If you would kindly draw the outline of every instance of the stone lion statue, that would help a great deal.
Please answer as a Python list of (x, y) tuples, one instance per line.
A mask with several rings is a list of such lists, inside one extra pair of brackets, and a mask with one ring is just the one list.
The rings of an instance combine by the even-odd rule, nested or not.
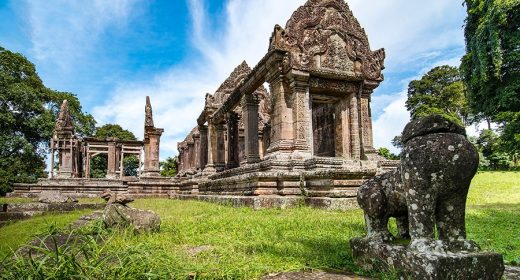
[[(379, 175), (365, 182), (359, 189), (357, 197), (358, 203), (364, 211), (368, 234), (367, 238), (389, 242), (393, 237), (388, 229), (388, 217), (395, 217), (400, 237), (411, 238), (410, 249), (421, 251), (479, 251), (478, 246), (472, 241), (466, 239), (465, 218), (466, 199), (470, 183), (478, 168), (478, 154), (475, 148), (467, 139), (464, 128), (439, 115), (433, 115), (408, 123), (402, 134), (402, 140), (404, 145), (400, 165), (397, 170)], [(438, 240), (435, 240), (435, 229), (437, 229)]]

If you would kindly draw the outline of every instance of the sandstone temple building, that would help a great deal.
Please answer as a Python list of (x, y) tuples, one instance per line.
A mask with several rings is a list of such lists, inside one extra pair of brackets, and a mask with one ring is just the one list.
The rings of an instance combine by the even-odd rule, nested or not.
[[(116, 139), (95, 140), (90, 138), (76, 139), (64, 107), (57, 123), (53, 148), (59, 151), (59, 169), (55, 178), (41, 181), (37, 184), (41, 190), (44, 185), (59, 185), (63, 192), (69, 187), (81, 193), (79, 185), (70, 181), (81, 180), (83, 186), (100, 185), (88, 176), (89, 157), (97, 153), (107, 153), (109, 157), (107, 186), (116, 185), (115, 189), (137, 195), (169, 196), (173, 198), (221, 201), (258, 206), (283, 206), (304, 202), (311, 205), (333, 208), (349, 207), (355, 200), (357, 187), (377, 173), (392, 167), (393, 163), (382, 160), (377, 154), (373, 144), (371, 105), (372, 92), (382, 83), (385, 54), (384, 49), (372, 51), (364, 30), (343, 0), (308, 0), (306, 4), (298, 8), (283, 27), (276, 25), (266, 45), (266, 53), (252, 69), (245, 61), (239, 65), (213, 94), (206, 94), (205, 105), (189, 134), (178, 145), (179, 172), (176, 178), (164, 178), (159, 175), (159, 146), (162, 130), (154, 127), (149, 98), (145, 110), (145, 132), (144, 141), (121, 142)], [(143, 155), (144, 164), (138, 181), (121, 181), (121, 162), (125, 154)], [(17, 185), (15, 193), (31, 192), (36, 186)], [(63, 180), (57, 184), (52, 180)]]

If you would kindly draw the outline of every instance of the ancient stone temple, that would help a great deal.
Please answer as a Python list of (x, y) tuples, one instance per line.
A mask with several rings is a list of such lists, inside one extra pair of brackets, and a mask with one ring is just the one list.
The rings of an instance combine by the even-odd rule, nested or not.
[[(137, 181), (137, 178), (125, 177), (123, 161), (125, 156), (132, 155), (139, 159), (138, 175), (149, 176), (159, 175), (159, 141), (162, 130), (154, 127), (153, 122), (150, 101), (147, 96), (145, 134), (145, 142), (139, 141), (125, 141), (111, 137), (102, 139), (93, 137), (79, 137), (75, 132), (67, 101), (63, 101), (55, 127), (55, 131), (50, 145), (51, 157), (50, 179), (39, 179), (36, 184), (14, 184), (14, 191), (10, 196), (35, 196), (44, 191), (60, 191), (67, 194), (78, 196), (96, 196), (107, 188), (117, 192), (128, 192), (128, 181)], [(99, 155), (105, 155), (107, 162), (106, 179), (91, 178), (91, 162), (92, 158)], [(143, 147), (145, 148), (144, 157), (144, 167), (141, 163)], [(56, 152), (58, 161), (57, 170), (55, 166), (55, 156)]]
[[(382, 167), (373, 145), (371, 112), (370, 105), (372, 92), (383, 80), (383, 74), (385, 53), (383, 49), (372, 51), (365, 33), (345, 2), (341, 0), (310, 0), (294, 12), (284, 28), (275, 25), (266, 54), (252, 70), (244, 61), (213, 94), (206, 94), (206, 104), (197, 121), (197, 125), (179, 146), (179, 189), (171, 195), (175, 198), (192, 198), (208, 200), (221, 200), (224, 194), (230, 196), (232, 200), (268, 204), (290, 203), (304, 199), (308, 204), (331, 207), (348, 207), (355, 199), (357, 187), (365, 180), (375, 175)], [(268, 83), (269, 92), (262, 86)]]

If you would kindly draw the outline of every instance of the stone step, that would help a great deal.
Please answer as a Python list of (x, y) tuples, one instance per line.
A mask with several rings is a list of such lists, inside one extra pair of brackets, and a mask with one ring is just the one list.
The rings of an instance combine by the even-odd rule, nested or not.
[(0, 221), (8, 221), (21, 220), (30, 218), (34, 216), (43, 214), (43, 211), (27, 211), (23, 212), (1, 212), (0, 215)]
[(13, 203), (11, 204), (5, 204), (4, 208), (2, 208), (6, 210), (3, 212), (19, 212), (34, 211), (57, 212), (64, 212), (77, 210), (90, 209), (100, 209), (104, 208), (105, 204), (103, 203), (98, 203), (94, 204), (92, 203), (88, 204), (72, 203), (58, 203), (54, 204), (36, 203)]

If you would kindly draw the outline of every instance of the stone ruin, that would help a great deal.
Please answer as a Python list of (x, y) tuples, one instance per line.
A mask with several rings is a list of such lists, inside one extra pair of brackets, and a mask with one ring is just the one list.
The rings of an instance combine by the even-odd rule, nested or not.
[[(358, 193), (358, 203), (364, 211), (368, 234), (365, 238), (352, 239), (350, 243), (354, 257), (358, 263), (368, 269), (378, 264), (398, 271), (405, 279), (500, 279), (504, 269), (502, 255), (495, 253), (482, 253), (476, 243), (466, 238), (465, 215), (466, 200), (471, 181), (478, 169), (478, 153), (473, 145), (467, 140), (464, 128), (438, 115), (433, 115), (408, 123), (402, 134), (404, 148), (400, 165), (395, 171), (386, 173), (370, 179), (361, 186)], [(411, 238), (410, 244), (406, 246), (390, 243), (394, 238), (388, 229), (389, 217), (396, 217), (399, 238)], [(434, 239), (437, 232), (438, 239)]]
[[(252, 68), (243, 61), (213, 94), (206, 94), (205, 105), (194, 127), (185, 140), (178, 144), (179, 173), (175, 179), (160, 177), (159, 154), (160, 138), (164, 130), (155, 127), (149, 98), (146, 99), (144, 141), (121, 141), (117, 139), (99, 139), (76, 136), (66, 101), (61, 109), (50, 148), (58, 152), (59, 168), (51, 173), (51, 180), (43, 179), (35, 184), (15, 184), (14, 196), (29, 196), (44, 190), (60, 191), (79, 195), (97, 196), (105, 189), (137, 196), (168, 196), (181, 199), (195, 199), (230, 202), (240, 205), (252, 205), (256, 207), (282, 207), (304, 203), (325, 208), (343, 209), (355, 206), (357, 188), (365, 181), (379, 172), (395, 168), (395, 164), (378, 156), (373, 146), (372, 118), (370, 105), (372, 92), (383, 80), (383, 74), (385, 53), (383, 49), (371, 51), (365, 32), (343, 0), (310, 0), (294, 12), (285, 27), (275, 25), (265, 56)], [(144, 161), (138, 179), (124, 178), (122, 163), (124, 156), (130, 154), (138, 156), (141, 163), (144, 152)], [(108, 154), (107, 179), (90, 179), (90, 158), (99, 154)]]
[[(197, 124), (183, 142), (178, 144), (179, 156), (178, 186), (171, 191), (174, 198), (192, 198), (206, 200), (223, 200), (260, 206), (286, 205), (303, 200), (310, 205), (334, 208), (347, 208), (355, 204), (357, 187), (383, 169), (391, 168), (391, 164), (378, 157), (373, 145), (371, 110), (370, 106), (372, 93), (383, 80), (383, 74), (385, 53), (383, 49), (372, 51), (365, 33), (345, 2), (340, 0), (309, 0), (306, 4), (297, 9), (284, 27), (276, 25), (273, 31), (267, 52), (252, 70), (244, 61), (213, 94), (207, 94), (204, 108), (197, 120)], [(269, 92), (263, 87), (264, 83), (269, 85)]]
[[(67, 100), (64, 100), (61, 106), (59, 115), (56, 121), (55, 130), (50, 145), (51, 154), (50, 165), (50, 179), (40, 179), (34, 184), (14, 184), (14, 191), (7, 196), (37, 197), (42, 192), (62, 193), (69, 196), (80, 197), (97, 197), (107, 188), (114, 192), (125, 193), (137, 192), (142, 193), (149, 189), (150, 180), (160, 177), (159, 152), (160, 138), (164, 129), (154, 127), (152, 109), (149, 97), (146, 97), (144, 135), (144, 141), (126, 141), (111, 137), (103, 139), (92, 137), (81, 137), (76, 134), (70, 113)], [(104, 153), (107, 157), (107, 167), (106, 178), (102, 179), (91, 178), (91, 158)], [(123, 159), (128, 155), (134, 155), (139, 159), (138, 178), (128, 177), (124, 175)], [(58, 161), (57, 168), (55, 166), (55, 156), (56, 152)], [(162, 194), (166, 196), (167, 190)]]

